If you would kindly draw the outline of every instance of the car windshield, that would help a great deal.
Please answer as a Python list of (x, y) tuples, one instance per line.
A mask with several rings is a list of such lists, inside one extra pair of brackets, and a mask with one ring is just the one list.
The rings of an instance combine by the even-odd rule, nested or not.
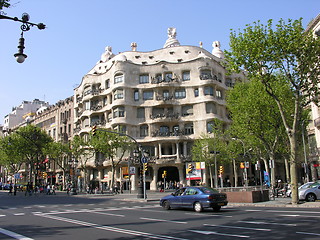
[(201, 187), (200, 190), (204, 193), (209, 194), (218, 193), (218, 191), (212, 188), (208, 187)]

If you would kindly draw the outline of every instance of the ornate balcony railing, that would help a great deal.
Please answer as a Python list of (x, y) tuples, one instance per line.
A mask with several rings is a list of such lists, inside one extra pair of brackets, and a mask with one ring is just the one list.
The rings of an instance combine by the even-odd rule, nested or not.
[(151, 114), (150, 117), (152, 119), (160, 119), (158, 118), (165, 119), (170, 119), (170, 120), (174, 119), (178, 119), (180, 117), (179, 114), (180, 113), (161, 113), (157, 114)]

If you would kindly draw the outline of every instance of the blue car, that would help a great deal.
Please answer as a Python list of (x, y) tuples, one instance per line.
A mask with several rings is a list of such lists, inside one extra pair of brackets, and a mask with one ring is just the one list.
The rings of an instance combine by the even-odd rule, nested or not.
[(170, 195), (164, 197), (160, 199), (160, 204), (164, 209), (168, 210), (172, 208), (190, 208), (197, 212), (201, 212), (205, 208), (213, 208), (214, 211), (219, 211), (221, 208), (221, 206), (225, 206), (228, 204), (227, 197), (225, 193), (221, 193), (214, 189), (209, 187), (186, 187), (178, 190)]

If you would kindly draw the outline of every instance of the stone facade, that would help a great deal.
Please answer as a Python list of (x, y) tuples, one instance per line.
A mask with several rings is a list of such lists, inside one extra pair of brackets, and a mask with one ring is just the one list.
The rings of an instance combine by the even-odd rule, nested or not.
[[(210, 133), (213, 119), (220, 119), (226, 127), (231, 123), (226, 106), (225, 98), (227, 89), (233, 86), (236, 81), (243, 81), (246, 77), (242, 74), (227, 75), (222, 63), (224, 61), (219, 42), (214, 42), (212, 54), (201, 47), (193, 46), (181, 46), (176, 37), (176, 30), (171, 27), (168, 31), (168, 39), (162, 49), (148, 52), (138, 52), (136, 43), (131, 43), (132, 51), (123, 52), (116, 55), (112, 53), (112, 47), (107, 47), (100, 60), (83, 78), (81, 84), (74, 90), (75, 133), (85, 138), (94, 126), (122, 132), (133, 137), (146, 150), (150, 153), (149, 169), (146, 178), (148, 189), (155, 190), (159, 181), (163, 181), (162, 176), (163, 171), (167, 171), (167, 181), (186, 183), (185, 162), (191, 161), (190, 156), (192, 143), (203, 134)], [(89, 164), (93, 167), (89, 180), (99, 182), (108, 180), (111, 169), (107, 162), (102, 167), (96, 168), (93, 160)], [(116, 172), (117, 181), (128, 184), (127, 180), (123, 179), (123, 172), (121, 166)], [(136, 175), (132, 177), (132, 190), (137, 186), (138, 179)], [(128, 166), (127, 161), (122, 167)]]

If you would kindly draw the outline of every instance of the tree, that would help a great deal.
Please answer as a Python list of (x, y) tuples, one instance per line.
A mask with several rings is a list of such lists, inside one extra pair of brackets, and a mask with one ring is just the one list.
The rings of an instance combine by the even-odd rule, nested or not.
[[(11, 0), (0, 0), (0, 10), (4, 10), (2, 9), (4, 8), (9, 8), (11, 6), (10, 1)], [(1, 14), (2, 11), (0, 11)]]
[[(259, 79), (264, 86), (265, 90), (276, 102), (290, 145), (290, 163), (292, 198), (292, 203), (297, 204), (299, 200), (298, 195), (297, 165), (298, 159), (297, 149), (298, 145), (298, 129), (301, 124), (301, 114), (303, 107), (313, 101), (317, 101), (317, 95), (319, 94), (318, 81), (320, 70), (319, 65), (320, 61), (319, 57), (320, 53), (320, 40), (313, 37), (311, 32), (305, 32), (303, 28), (301, 19), (293, 21), (289, 19), (287, 23), (282, 19), (273, 27), (273, 20), (269, 20), (266, 26), (259, 22), (253, 22), (253, 25), (247, 25), (243, 32), (232, 31), (230, 35), (230, 51), (226, 51), (226, 60), (228, 69), (232, 71), (247, 70), (249, 78), (254, 78)], [(285, 110), (285, 106), (284, 100), (275, 85), (280, 82), (284, 82), (291, 87), (293, 95), (292, 99), (293, 115), (289, 115)]]
[(115, 170), (120, 164), (122, 162), (126, 152), (130, 151), (133, 147), (133, 143), (131, 139), (124, 135), (120, 133), (114, 132), (102, 131), (105, 129), (101, 129), (96, 132), (94, 136), (92, 135), (90, 139), (89, 145), (93, 148), (96, 154), (96, 164), (98, 165), (102, 164), (105, 160), (108, 161), (111, 166), (112, 175), (111, 180), (110, 187), (114, 187), (115, 177)]
[(47, 147), (45, 151), (46, 155), (48, 156), (50, 160), (54, 160), (55, 164), (57, 164), (59, 167), (63, 172), (63, 186), (65, 186), (66, 180), (65, 181), (66, 172), (68, 169), (68, 161), (70, 154), (69, 144), (67, 144), (59, 142), (50, 142)]
[(29, 126), (22, 127), (12, 134), (12, 137), (16, 137), (18, 142), (17, 149), (24, 158), (27, 167), (29, 167), (29, 181), (32, 181), (33, 174), (36, 180), (37, 174), (35, 167), (39, 166), (42, 163), (46, 156), (45, 154), (45, 150), (49, 143), (53, 141), (51, 137), (43, 130), (37, 127), (32, 125), (27, 125)]
[[(281, 116), (277, 108), (276, 103), (273, 98), (264, 91), (264, 87), (262, 83), (256, 79), (252, 79), (251, 81), (236, 84), (234, 88), (229, 91), (227, 97), (227, 106), (232, 116), (232, 121), (233, 121), (230, 132), (235, 137), (243, 140), (249, 145), (259, 151), (259, 156), (263, 161), (267, 172), (269, 173), (269, 165), (267, 160), (276, 161), (276, 157), (277, 153), (283, 154), (286, 150), (287, 146), (285, 141), (286, 135), (284, 127), (281, 123)], [(282, 85), (281, 86), (283, 93), (282, 99), (288, 98), (288, 104), (285, 104), (286, 111), (292, 114), (292, 94), (289, 87)], [(274, 188), (276, 183), (275, 172), (276, 168), (271, 168), (271, 183)], [(266, 158), (263, 156), (269, 156)]]
[(71, 155), (73, 155), (78, 161), (78, 168), (82, 170), (84, 174), (84, 183), (83, 183), (85, 187), (88, 186), (88, 173), (87, 175), (88, 163), (87, 165), (88, 160), (94, 156), (93, 150), (90, 148), (89, 144), (85, 141), (79, 136), (74, 136), (74, 137), (70, 143), (70, 149)]
[[(192, 157), (193, 161), (204, 161), (209, 169), (210, 181), (210, 185), (212, 188), (214, 184), (216, 188), (218, 187), (217, 166), (217, 161), (223, 161), (223, 159), (227, 159), (225, 150), (226, 148), (226, 142), (224, 138), (224, 132), (223, 125), (222, 121), (218, 120), (219, 119), (214, 119), (212, 123), (211, 128), (210, 134), (202, 135), (201, 138), (196, 140), (192, 148)], [(213, 185), (213, 182), (212, 166), (214, 166), (214, 177), (215, 181)]]

